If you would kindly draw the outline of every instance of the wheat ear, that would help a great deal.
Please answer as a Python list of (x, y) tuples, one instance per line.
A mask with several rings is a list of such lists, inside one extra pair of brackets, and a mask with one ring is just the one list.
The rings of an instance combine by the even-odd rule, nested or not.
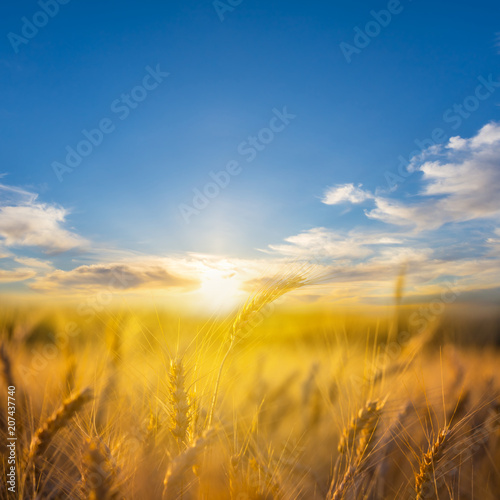
[(144, 439), (143, 444), (145, 452), (150, 452), (154, 449), (156, 442), (158, 431), (161, 426), (159, 419), (157, 414), (151, 410), (150, 411), (149, 420)]
[(110, 452), (108, 448), (101, 443), (92, 441), (88, 443), (86, 452), (83, 459), (84, 463), (84, 471), (83, 478), (84, 490), (88, 495), (88, 500), (112, 500), (118, 498), (118, 492), (113, 489), (113, 481), (116, 475), (116, 471), (110, 458)]
[(252, 322), (262, 310), (262, 309), (290, 291), (298, 289), (311, 283), (307, 271), (292, 272), (287, 275), (273, 278), (261, 289), (254, 295), (250, 297), (237, 314), (230, 331), (228, 347), (220, 365), (217, 377), (213, 395), (208, 420), (208, 426), (211, 426), (216, 403), (223, 369), (228, 357), (236, 342), (242, 338), (242, 334), (247, 332), (252, 326)]
[(92, 399), (92, 392), (90, 388), (87, 388), (65, 400), (63, 403), (46, 421), (35, 433), (31, 441), (28, 457), (28, 461), (32, 461), (39, 456), (44, 453), (50, 442), (57, 432), (66, 425), (76, 412), (78, 412), (86, 403)]
[(340, 500), (344, 495), (349, 484), (353, 478), (358, 469), (359, 464), (360, 463), (356, 461), (355, 463), (351, 464), (345, 473), (342, 479), (334, 489), (335, 484), (333, 480), (329, 491), (327, 497), (328, 500)]
[(185, 374), (182, 359), (176, 358), (171, 361), (169, 376), (169, 391), (168, 396), (171, 408), (170, 413), (170, 429), (172, 433), (177, 440), (180, 446), (185, 441), (189, 425), (190, 417), (190, 407), (188, 395), (185, 388)]
[(366, 402), (364, 407), (360, 409), (358, 413), (344, 429), (338, 447), (339, 453), (346, 453), (353, 448), (355, 443), (359, 438), (359, 443), (357, 449), (357, 454), (364, 452), (372, 436), (379, 419), (385, 402), (376, 400)]
[(353, 461), (338, 484), (332, 481), (328, 495), (328, 500), (337, 500), (341, 499), (355, 474), (364, 465), (363, 458), (368, 454), (385, 402), (377, 400), (368, 401), (365, 405), (351, 421), (349, 425), (344, 429), (338, 448), (340, 453), (346, 453), (353, 448), (357, 440), (358, 442), (355, 456)]
[(415, 484), (416, 500), (422, 500), (426, 497), (426, 493), (428, 489), (433, 487), (435, 472), (435, 464), (443, 455), (445, 447), (449, 434), (449, 429), (445, 428), (440, 431), (435, 442), (430, 447), (428, 451), (424, 454), (420, 463), (420, 468), (415, 477)]

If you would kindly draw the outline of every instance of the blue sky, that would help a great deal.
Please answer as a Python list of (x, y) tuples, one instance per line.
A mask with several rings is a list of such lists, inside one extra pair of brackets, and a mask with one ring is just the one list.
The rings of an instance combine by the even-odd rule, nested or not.
[[(442, 175), (425, 166), (430, 151), (401, 182), (388, 182), (388, 173), (397, 173), (400, 155), (408, 159), (417, 148), (415, 141), (430, 138), (435, 132), (444, 149), (450, 137), (472, 138), (499, 119), (500, 90), (491, 83), (500, 81), (497, 1), (461, 2), (399, 1), (325, 2), (309, 5), (299, 2), (245, 0), (233, 8), (207, 1), (161, 2), (81, 2), (74, 0), (55, 6), (48, 2), (57, 11), (35, 35), (19, 42), (25, 22), (44, 21), (40, 3), (25, 0), (2, 8), (0, 20), (1, 107), (1, 162), (0, 267), (4, 293), (57, 288), (68, 278), (66, 288), (79, 285), (68, 273), (83, 266), (106, 266), (134, 262), (168, 258), (160, 267), (180, 279), (180, 289), (197, 275), (201, 254), (219, 269), (240, 271), (242, 262), (257, 273), (258, 262), (300, 254), (323, 255), (336, 266), (366, 266), (393, 249), (423, 251), (429, 260), (455, 257), (454, 263), (473, 262), (487, 254), (497, 237), (498, 219), (495, 206), (479, 210), (474, 202), (460, 209), (473, 216), (448, 215), (433, 222), (435, 210), (446, 210), (434, 200), (455, 196), (450, 189), (437, 190)], [(75, 149), (84, 138), (81, 131), (94, 129), (107, 118), (113, 128), (81, 163), (58, 179), (52, 164), (64, 164), (68, 146)], [(202, 210), (183, 217), (197, 190), (204, 191), (212, 173), (224, 170), (230, 161), (237, 161), (241, 170)], [(350, 244), (354, 255), (361, 237), (399, 239), (400, 243), (376, 244), (349, 262), (343, 253), (314, 249), (318, 239), (334, 247)], [(127, 117), (121, 120), (115, 103), (143, 82), (147, 74), (157, 71), (169, 73), (153, 90), (137, 90)], [(488, 171), (477, 155), (496, 154), (497, 142), (483, 141), (492, 151), (480, 151), (473, 145), (447, 149), (462, 158), (466, 153), (482, 172)], [(401, 224), (387, 209), (387, 200), (401, 208), (419, 202), (412, 223)], [(277, 112), (295, 116), (272, 136), (263, 131)], [(269, 143), (258, 143), (255, 159), (241, 154), (242, 144), (260, 133)], [(355, 46), (355, 29), (377, 31), (365, 47)], [(44, 231), (25, 223), (31, 208), (38, 212)], [(390, 11), (391, 19), (377, 27), (372, 12)], [(348, 62), (340, 45), (344, 43), (356, 47)], [(446, 273), (433, 269), (426, 283), (433, 283)], [(484, 86), (476, 107), (473, 97), (479, 84)], [(465, 101), (473, 111), (456, 111)], [(492, 284), (474, 281), (470, 286), (487, 287)], [(496, 179), (484, 178), (484, 185), (495, 185)], [(467, 280), (467, 272), (453, 274)]]

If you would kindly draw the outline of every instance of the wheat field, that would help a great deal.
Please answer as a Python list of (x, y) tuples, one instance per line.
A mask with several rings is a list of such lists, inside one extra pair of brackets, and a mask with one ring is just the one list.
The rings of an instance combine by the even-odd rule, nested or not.
[[(6, 481), (1, 484), (1, 498), (40, 499), (277, 499), (331, 500), (336, 499), (466, 499), (491, 500), (500, 498), (500, 390), (497, 316), (478, 307), (436, 302), (427, 314), (421, 308), (403, 305), (397, 291), (393, 305), (381, 310), (340, 312), (333, 307), (325, 308), (274, 306), (276, 300), (309, 284), (307, 276), (299, 272), (266, 281), (237, 311), (217, 318), (148, 308), (111, 307), (86, 313), (65, 305), (58, 308), (4, 306), (0, 312), (2, 389), (0, 399), (2, 478), (7, 478), (13, 462), (16, 472), (15, 493)], [(9, 431), (16, 435), (15, 447), (7, 447)], [(16, 407), (7, 405), (10, 395)]]

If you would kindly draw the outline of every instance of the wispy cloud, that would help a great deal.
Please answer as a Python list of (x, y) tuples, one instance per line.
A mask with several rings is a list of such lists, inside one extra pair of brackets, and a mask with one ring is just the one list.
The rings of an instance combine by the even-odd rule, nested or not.
[(153, 261), (145, 259), (145, 261), (112, 263), (80, 266), (70, 271), (56, 270), (45, 275), (37, 278), (31, 286), (31, 288), (38, 291), (59, 292), (63, 291), (72, 292), (92, 292), (102, 289), (107, 289), (115, 291), (128, 291), (146, 289), (174, 289), (186, 291), (197, 288), (199, 283), (195, 278), (180, 275), (159, 260)]
[(51, 262), (45, 260), (41, 260), (36, 258), (24, 257), (13, 257), (14, 261), (25, 266), (33, 269), (44, 270), (50, 270), (54, 268)]
[(322, 201), (326, 204), (333, 205), (347, 202), (355, 204), (361, 203), (374, 197), (370, 192), (361, 189), (362, 185), (355, 186), (351, 183), (348, 184), (338, 185), (328, 188), (324, 194)]
[(0, 283), (11, 283), (16, 282), (23, 281), (27, 280), (36, 276), (36, 272), (31, 269), (19, 268), (18, 269), (8, 270), (0, 269)]
[[(318, 297), (319, 301), (363, 302), (367, 300), (392, 300), (395, 280), (403, 265), (407, 275), (407, 285), (404, 295), (411, 300), (429, 297), (442, 291), (442, 283), (450, 281), (464, 290), (484, 290), (497, 288), (500, 277), (500, 261), (497, 250), (500, 245), (500, 239), (492, 239), (483, 253), (478, 253), (475, 247), (469, 253), (450, 258), (449, 249), (433, 248), (433, 240), (417, 239), (414, 234), (398, 230), (399, 238), (383, 235), (367, 234), (363, 242), (363, 234), (352, 231), (343, 236), (332, 232), (331, 239), (327, 239), (325, 256), (330, 258), (321, 262), (329, 277), (328, 282), (324, 284)], [(324, 228), (317, 228), (286, 239), (287, 243), (282, 245), (271, 245), (272, 251), (277, 259), (280, 254), (313, 261), (321, 254), (322, 248), (315, 236), (320, 233), (325, 236), (329, 231)], [(346, 241), (346, 249), (352, 246), (353, 252), (349, 255), (347, 251), (329, 252), (329, 246), (338, 240)], [(306, 240), (311, 244), (307, 248)]]
[[(0, 184), (0, 192), (2, 195), (0, 199), (0, 206), (24, 204), (28, 204), (32, 203), (37, 199), (37, 195), (18, 187), (5, 185), (6, 184)], [(2, 178), (6, 175), (0, 175), (0, 178)]]
[(373, 246), (380, 245), (397, 245), (402, 243), (402, 239), (389, 234), (379, 234), (361, 233), (356, 231), (352, 231), (345, 233), (338, 231), (333, 231), (323, 227), (318, 227), (300, 233), (296, 235), (285, 238), (285, 243), (281, 244), (272, 244), (268, 246), (270, 250), (263, 250), (268, 253), (280, 254), (285, 256), (294, 257), (316, 258), (347, 259), (349, 260), (361, 258), (374, 254)]
[(7, 247), (35, 247), (50, 255), (76, 249), (84, 248), (88, 243), (85, 239), (65, 227), (67, 222), (68, 210), (58, 205), (39, 202), (37, 194), (16, 187), (0, 184), (0, 242)]

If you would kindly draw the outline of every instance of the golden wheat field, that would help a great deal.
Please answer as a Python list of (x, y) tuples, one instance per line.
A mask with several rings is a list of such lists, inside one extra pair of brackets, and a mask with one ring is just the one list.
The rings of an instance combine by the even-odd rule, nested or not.
[[(238, 311), (221, 318), (182, 315), (144, 307), (133, 310), (114, 308), (83, 314), (67, 306), (56, 309), (4, 307), (1, 312), (1, 365), (3, 378), (1, 400), (2, 477), (7, 478), (13, 462), (17, 476), (16, 498), (29, 499), (306, 499), (496, 499), (500, 497), (500, 410), (496, 315), (477, 307), (435, 302), (430, 309), (395, 306), (376, 312), (352, 311), (341, 313), (333, 308), (288, 308), (284, 305), (270, 307), (274, 301), (307, 283), (303, 275), (290, 273), (284, 277), (266, 282)], [(1, 498), (12, 498), (8, 482), (2, 482)]]
[(308, 2), (293, 0), (123, 0), (117, 1), (21, 0), (1, 3), (0, 62), (0, 500), (500, 500), (500, 1), (373, 0)]
[(2, 2), (0, 8), (0, 281), (0, 500), (500, 500), (500, 0), (374, 0), (305, 2), (296, 0), (20, 0)]

